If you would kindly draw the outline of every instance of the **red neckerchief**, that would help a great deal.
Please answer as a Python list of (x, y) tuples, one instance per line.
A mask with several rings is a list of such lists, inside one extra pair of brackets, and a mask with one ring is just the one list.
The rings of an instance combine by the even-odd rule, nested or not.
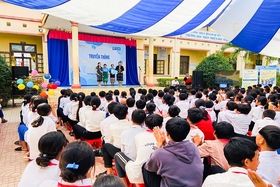
[(92, 185), (88, 185), (78, 186), (74, 184), (75, 185), (62, 184), (58, 182), (58, 187), (92, 187)]
[(59, 164), (57, 164), (50, 162), (48, 166), (57, 166)]
[(152, 133), (155, 131), (149, 129), (145, 131)]
[(248, 174), (244, 172), (240, 172), (234, 171), (232, 173), (238, 174), (242, 174), (246, 175)]
[(229, 139), (219, 139), (220, 141), (224, 143), (228, 143), (229, 141)]

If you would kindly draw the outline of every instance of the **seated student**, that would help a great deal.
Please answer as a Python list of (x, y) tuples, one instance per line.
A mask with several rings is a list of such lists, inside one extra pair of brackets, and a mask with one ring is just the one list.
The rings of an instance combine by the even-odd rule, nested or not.
[(23, 119), (24, 115), (25, 117), (27, 112), (28, 114), (31, 100), (31, 96), (32, 95), (28, 94), (24, 96), (24, 101), (22, 102), (20, 114), (21, 119), (21, 123), (25, 124), (25, 123)]
[(233, 125), (235, 133), (241, 135), (246, 135), (248, 131), (251, 119), (252, 118), (248, 115), (250, 111), (250, 105), (248, 104), (238, 104), (236, 109), (236, 113), (234, 114), (227, 113), (225, 116), (230, 122)]
[(237, 106), (238, 105), (234, 102), (232, 101), (228, 101), (230, 102), (227, 102), (226, 106), (226, 110), (222, 111), (218, 113), (218, 118), (217, 123), (225, 121), (226, 122), (230, 123), (230, 120), (226, 118), (226, 114), (228, 113), (231, 114), (235, 114), (235, 110)]
[(146, 110), (145, 110), (147, 115), (150, 115), (155, 113), (156, 109), (156, 105), (153, 103), (151, 102), (146, 105)]
[(99, 94), (99, 96), (101, 103), (99, 107), (100, 112), (101, 111), (105, 111), (106, 104), (106, 100), (105, 95), (106, 97), (106, 92), (104, 91), (100, 91)]
[(277, 150), (280, 146), (280, 128), (277, 126), (271, 125), (269, 125), (262, 128), (256, 138), (256, 143), (259, 147), (261, 151), (259, 157), (260, 164), (259, 164), (256, 172), (264, 179), (270, 182), (276, 186), (279, 186), (280, 166), (280, 155), (278, 154), (277, 153), (276, 148)]
[(112, 95), (113, 94), (107, 93), (105, 97), (106, 101), (105, 107), (105, 111), (107, 116), (108, 117), (107, 113), (108, 115), (108, 105), (112, 102), (114, 102)]
[(70, 124), (72, 126), (78, 123), (77, 117), (77, 113), (79, 106), (78, 98), (79, 98), (78, 94), (76, 93), (72, 93), (70, 97), (70, 103), (69, 101), (65, 107), (64, 106), (63, 113), (66, 117), (67, 115), (67, 120)]
[(127, 106), (120, 104), (119, 104), (115, 106), (114, 110), (114, 114), (118, 119), (119, 120), (115, 123), (110, 125), (110, 143), (106, 143), (102, 146), (102, 150), (104, 161), (104, 166), (106, 169), (107, 174), (113, 174), (112, 164), (112, 160), (117, 152), (121, 151), (121, 133), (126, 129), (130, 128), (133, 124), (126, 118), (127, 116), (127, 110), (128, 110)]
[(267, 100), (265, 96), (261, 96), (257, 98), (256, 103), (257, 106), (256, 107), (252, 107), (252, 108), (249, 114), (250, 115), (252, 120), (251, 121), (249, 129), (250, 132), (253, 128), (256, 120), (261, 119), (262, 119), (262, 116), (265, 109), (265, 107), (267, 104)]
[(154, 97), (154, 103), (157, 104), (155, 105), (159, 107), (163, 104), (162, 100), (164, 95), (164, 92), (161, 90), (159, 90), (157, 96), (158, 97)]
[(213, 187), (211, 186), (220, 187), (226, 186), (243, 187), (254, 187), (253, 183), (250, 179), (247, 174), (248, 169), (256, 171), (259, 164), (259, 154), (258, 147), (253, 141), (243, 138), (239, 137), (235, 137), (230, 139), (229, 143), (224, 147), (224, 153), (230, 167), (228, 171), (224, 173), (219, 174), (209, 175), (205, 180), (202, 187)]
[(29, 127), (27, 137), (27, 142), (29, 147), (30, 153), (30, 159), (36, 159), (37, 157), (40, 153), (38, 149), (38, 143), (40, 138), (45, 134), (49, 132), (56, 131), (56, 124), (51, 118), (49, 115), (50, 115), (51, 111), (52, 110), (50, 105), (45, 103), (41, 103), (43, 104), (39, 104), (37, 108), (37, 112), (39, 115), (39, 117), (35, 119), (31, 122), (31, 127)]
[(110, 115), (106, 118), (101, 121), (100, 124), (100, 128), (102, 136), (102, 138), (105, 144), (106, 143), (110, 143), (110, 125), (116, 123), (118, 121), (118, 117), (117, 119), (114, 114), (114, 110), (115, 106), (119, 103), (115, 102), (111, 102), (108, 106), (108, 111)]
[(201, 92), (197, 92), (195, 95), (195, 99), (194, 97), (190, 102), (190, 107), (188, 108), (192, 108), (196, 106), (195, 105), (196, 100), (203, 98), (202, 97), (202, 93)]
[(38, 143), (38, 148), (40, 152), (40, 155), (35, 159), (30, 162), (29, 162), (24, 171), (22, 174), (21, 179), (18, 185), (18, 187), (38, 187), (44, 181), (48, 179), (51, 180), (57, 180), (59, 179), (60, 171), (58, 166), (58, 162), (60, 158), (61, 153), (66, 145), (67, 145), (68, 141), (64, 135), (61, 131), (56, 131), (58, 132), (51, 132), (47, 133), (41, 137)]
[(234, 99), (234, 95), (235, 95), (233, 91), (227, 91), (225, 95), (225, 100), (222, 95), (221, 93), (218, 98), (218, 103), (215, 107), (215, 110), (219, 111), (223, 111), (226, 110), (226, 103), (230, 101), (233, 101)]
[(184, 93), (180, 93), (179, 96), (179, 100), (175, 105), (179, 107), (180, 109), (180, 111), (179, 116), (184, 119), (188, 118), (187, 117), (187, 113), (189, 112), (187, 112), (189, 108), (189, 103), (187, 99), (188, 98), (188, 94)]
[(92, 185), (91, 172), (94, 168), (95, 162), (95, 158), (94, 153), (91, 146), (86, 142), (72, 142), (67, 145), (63, 151), (61, 155), (59, 163), (59, 167), (61, 172), (60, 177), (61, 177), (58, 181), (50, 180), (45, 180), (39, 187), (72, 187), (70, 186), (77, 187), (91, 187)]
[(77, 140), (82, 138), (87, 139), (96, 139), (101, 138), (100, 123), (100, 122), (106, 118), (106, 113), (103, 111), (98, 110), (99, 105), (100, 107), (101, 102), (99, 98), (95, 96), (96, 97), (92, 97), (91, 102), (92, 110), (85, 113), (85, 127), (83, 127), (77, 124), (73, 125), (73, 130)]
[(262, 119), (256, 120), (256, 121), (253, 128), (252, 132), (252, 136), (257, 136), (259, 131), (260, 130), (264, 127), (268, 125), (272, 125), (279, 126), (279, 125), (275, 120), (274, 122), (275, 115), (276, 117), (276, 112), (274, 110), (268, 109), (263, 112), (263, 114)]
[(187, 121), (190, 125), (190, 131), (186, 138), (186, 140), (188, 140), (192, 141), (192, 138), (197, 135), (199, 135), (201, 138), (203, 142), (204, 140), (204, 135), (202, 131), (196, 126), (196, 123), (202, 120), (204, 114), (203, 114), (202, 110), (196, 108), (192, 108), (188, 110), (188, 114)]
[(155, 126), (161, 127), (163, 120), (163, 118), (157, 114), (153, 114), (148, 116), (147, 116), (145, 120), (145, 123), (148, 128), (148, 130), (144, 132), (138, 133), (135, 137), (135, 144), (136, 148), (135, 152), (136, 156), (134, 159), (129, 158), (127, 155), (121, 152), (116, 153), (114, 159), (115, 157), (116, 170), (117, 168), (118, 175), (127, 187), (126, 179), (126, 175), (131, 183), (144, 183), (141, 168), (146, 161), (147, 161), (150, 156), (151, 153), (155, 150), (156, 144), (156, 140), (153, 134), (153, 130)]
[(143, 100), (141, 99), (136, 102), (136, 107), (137, 109), (141, 109), (144, 110), (146, 105), (146, 102)]
[[(180, 186), (197, 187), (201, 186), (202, 182), (203, 172), (203, 165), (200, 158), (199, 152), (196, 146), (188, 140), (184, 141), (188, 134), (190, 130), (190, 125), (184, 119), (180, 118), (172, 118), (167, 122), (166, 127), (166, 136), (158, 127), (154, 128), (154, 134), (157, 141), (157, 145), (158, 149), (156, 149), (143, 167), (143, 175), (146, 187), (155, 187)], [(166, 137), (167, 137), (170, 142), (166, 143)]]
[(125, 187), (123, 183), (120, 179), (119, 177), (112, 175), (104, 175), (104, 176), (97, 178), (93, 185), (93, 187)]
[(166, 128), (165, 128), (167, 121), (171, 119), (171, 118), (178, 117), (178, 116), (180, 112), (180, 108), (177, 106), (175, 105), (173, 105), (169, 107), (167, 115), (165, 116), (164, 117), (162, 125), (162, 128), (160, 128), (164, 131), (166, 131)]
[(135, 100), (133, 98), (129, 98), (126, 100), (126, 104), (128, 108), (128, 119), (131, 120), (132, 112), (136, 109), (135, 104)]
[(0, 117), (2, 121), (1, 123), (6, 123), (7, 121), (4, 117), (4, 112), (3, 114), (1, 102), (3, 101), (2, 97), (0, 100)]
[(168, 112), (169, 107), (172, 105), (173, 105), (174, 101), (174, 97), (169, 94), (165, 94), (163, 97), (163, 101), (162, 99), (163, 103), (162, 108), (161, 107), (159, 112), (163, 115), (166, 115)]
[(171, 84), (170, 89), (171, 89), (175, 90), (177, 85), (179, 85), (180, 84), (178, 80), (178, 77), (175, 77), (175, 79), (171, 81)]
[(215, 124), (217, 119), (216, 118), (216, 114), (213, 107), (214, 107), (214, 103), (211, 101), (206, 101), (205, 104), (205, 109), (208, 113), (211, 119), (213, 125), (214, 124)]
[(207, 140), (203, 143), (202, 139), (201, 137), (197, 135), (193, 137), (193, 141), (196, 146), (197, 144), (200, 154), (200, 156), (205, 158), (210, 157), (210, 163), (212, 167), (212, 168), (208, 167), (204, 167), (204, 171), (205, 177), (210, 174), (214, 174), (212, 173), (215, 172), (215, 169), (217, 165), (225, 171), (229, 170), (229, 166), (223, 152), (224, 147), (228, 142), (230, 138), (234, 136), (234, 130), (233, 126), (229, 123), (225, 122), (221, 122), (217, 124), (216, 125), (214, 131), (215, 140)]
[(58, 102), (57, 107), (58, 105), (57, 112), (57, 116), (60, 123), (62, 126), (62, 119), (64, 115), (63, 114), (63, 106), (64, 108), (63, 104), (65, 103), (60, 102), (64, 99), (63, 98), (67, 97), (66, 93), (67, 91), (66, 89), (62, 89), (60, 92), (61, 94), (58, 98)]
[[(91, 102), (92, 97), (90, 96), (86, 96), (84, 99), (84, 106), (79, 109), (78, 112), (79, 120), (78, 125), (83, 126), (81, 127), (85, 127), (86, 126), (85, 115), (87, 112), (92, 110), (92, 107), (90, 102)], [(81, 102), (80, 100), (79, 102)]]

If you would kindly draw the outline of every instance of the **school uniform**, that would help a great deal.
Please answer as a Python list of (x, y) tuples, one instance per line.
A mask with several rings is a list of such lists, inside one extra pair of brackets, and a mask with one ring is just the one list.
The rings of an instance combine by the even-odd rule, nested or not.
[(264, 110), (264, 106), (260, 105), (256, 106), (258, 107), (253, 107), (250, 112), (249, 114), (251, 117), (253, 122), (254, 122), (259, 119), (262, 119), (262, 116), (265, 109)]
[(238, 134), (245, 135), (246, 135), (249, 129), (249, 126), (251, 121), (251, 117), (248, 115), (244, 114), (240, 114), (234, 113), (236, 114), (227, 113), (226, 116), (227, 120), (228, 118), (230, 122), (234, 128), (234, 132)]
[(115, 123), (110, 125), (110, 143), (114, 146), (118, 148), (121, 148), (121, 133), (126, 129), (130, 128), (132, 125), (133, 124), (126, 119), (122, 119), (124, 120), (119, 120)]
[(118, 122), (118, 118), (116, 118), (114, 114), (111, 114), (111, 115), (104, 119), (100, 122), (100, 128), (103, 140), (106, 142), (104, 143), (108, 143), (112, 142), (110, 140), (110, 125), (115, 123)]
[(132, 118), (132, 114), (134, 110), (135, 112), (136, 108), (135, 106), (132, 107), (128, 107), (128, 112), (127, 110), (128, 114), (127, 115), (129, 120), (133, 119)]
[(226, 111), (222, 111), (218, 113), (218, 116), (217, 123), (222, 122), (226, 122), (231, 123), (231, 121), (226, 117), (227, 115), (226, 116), (227, 113), (231, 114), (235, 114), (237, 112), (229, 110), (224, 110)]
[(138, 93), (136, 93), (135, 96), (135, 102), (139, 100), (140, 100), (140, 98), (142, 94)]
[(59, 181), (49, 180), (44, 181), (39, 187), (72, 187), (70, 186), (77, 187), (92, 187), (93, 183), (92, 185), (92, 180), (91, 178), (87, 178), (85, 179), (79, 180), (73, 183), (66, 182), (61, 179)]
[(72, 121), (76, 121), (77, 123), (77, 111), (79, 107), (79, 102), (73, 101), (72, 101), (68, 103), (67, 104), (64, 109), (63, 112), (65, 116), (69, 116), (67, 117)]
[(257, 136), (259, 131), (264, 127), (268, 125), (272, 125), (280, 127), (279, 126), (279, 124), (275, 121), (272, 119), (268, 117), (265, 117), (265, 118), (257, 120), (256, 121), (253, 128), (252, 132), (252, 136)]
[(195, 101), (199, 99), (200, 98), (195, 98), (191, 99), (189, 108), (191, 108), (195, 107)]
[(187, 100), (182, 100), (178, 101), (175, 105), (179, 107), (180, 109), (180, 111), (179, 116), (184, 119), (186, 119), (188, 115), (189, 103)]
[(63, 97), (60, 99), (59, 108), (65, 109), (64, 108), (69, 102), (71, 102), (69, 97)]
[(156, 106), (159, 106), (163, 104), (162, 101), (162, 97), (154, 97), (154, 104), (155, 102)]
[(216, 104), (214, 109), (218, 111), (225, 111), (226, 109), (227, 102), (231, 101), (228, 99), (221, 101), (220, 103)]
[(30, 126), (28, 130), (27, 138), (27, 142), (29, 147), (30, 155), (30, 159), (34, 159), (37, 158), (40, 153), (40, 152), (38, 149), (38, 143), (40, 138), (44, 135), (49, 132), (56, 131), (56, 123), (48, 116), (42, 116), (42, 117), (44, 120), (43, 124), (37, 127)]
[[(188, 98), (189, 104), (191, 104), (192, 100), (195, 99), (195, 95), (190, 95)], [(190, 105), (190, 108), (194, 107)]]
[(86, 125), (85, 122), (86, 124), (85, 113), (86, 113), (90, 111), (92, 111), (92, 106), (83, 106), (85, 107), (81, 107), (79, 111), (79, 122), (78, 124), (83, 127), (87, 126)]
[(101, 104), (100, 105), (98, 108), (99, 110), (104, 111), (105, 111), (106, 103), (107, 102), (105, 98), (106, 97), (100, 97)]
[(205, 108), (205, 109), (208, 113), (210, 116), (212, 123), (215, 122), (216, 122), (217, 118), (216, 119), (216, 114), (213, 108)]
[(164, 118), (163, 117), (163, 121), (161, 129), (162, 130), (165, 132), (166, 132), (166, 124), (168, 120), (172, 119), (173, 118), (169, 116)]
[(185, 139), (186, 140), (188, 140), (192, 142), (192, 138), (196, 135), (198, 134), (201, 138), (203, 142), (204, 140), (204, 134), (199, 128), (194, 125), (190, 125), (190, 131)]
[(170, 106), (169, 106), (166, 104), (165, 103), (161, 111), (162, 116), (163, 115), (167, 114)]
[(37, 166), (36, 160), (31, 160), (33, 161), (29, 162), (24, 171), (22, 174), (21, 179), (18, 185), (18, 187), (36, 187), (40, 186), (40, 184), (46, 180), (53, 180), (57, 181), (59, 180), (60, 170), (58, 164), (59, 164), (58, 160), (54, 159), (53, 158), (50, 162), (49, 166), (45, 167), (44, 168), (38, 165)]
[(276, 111), (276, 115), (274, 119), (274, 121), (276, 121), (280, 126), (280, 112), (278, 111)]

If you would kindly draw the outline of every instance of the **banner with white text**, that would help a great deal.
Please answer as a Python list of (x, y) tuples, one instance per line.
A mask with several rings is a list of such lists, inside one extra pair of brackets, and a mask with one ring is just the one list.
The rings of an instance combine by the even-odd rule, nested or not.
[[(97, 75), (96, 68), (98, 62), (101, 62), (102, 68), (105, 63), (110, 70), (112, 63), (115, 69), (119, 61), (122, 61), (125, 70), (123, 74), (123, 84), (126, 84), (126, 49), (125, 45), (121, 44), (117, 44), (101, 43), (95, 42), (79, 41), (79, 79), (80, 85), (85, 86), (93, 86), (97, 85)], [(69, 81), (71, 86), (73, 83), (73, 65), (71, 60), (72, 48), (72, 40), (68, 40), (69, 67)], [(115, 74), (115, 86), (117, 83), (117, 78)], [(110, 75), (108, 78), (108, 85), (110, 85)]]
[(276, 70), (260, 70), (260, 76), (259, 83), (263, 85), (261, 86), (267, 86), (268, 84), (272, 84), (272, 86), (276, 86)]
[(257, 85), (258, 83), (258, 70), (252, 69), (245, 69), (243, 70), (242, 83), (242, 88), (247, 88), (248, 86)]

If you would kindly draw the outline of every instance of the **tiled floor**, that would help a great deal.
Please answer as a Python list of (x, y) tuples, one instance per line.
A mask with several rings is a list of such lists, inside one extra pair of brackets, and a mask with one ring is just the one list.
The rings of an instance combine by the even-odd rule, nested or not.
[[(4, 115), (8, 122), (4, 124), (0, 123), (0, 187), (12, 187), (17, 186), (20, 179), (21, 175), (25, 168), (28, 163), (28, 160), (23, 158), (27, 152), (18, 152), (13, 150), (18, 146), (14, 145), (14, 141), (18, 140), (17, 128), (20, 121), (19, 117), (20, 105), (14, 108), (10, 107), (6, 108), (3, 108)], [(95, 172), (94, 176), (99, 173), (105, 171), (102, 158), (96, 158), (96, 163)], [(64, 129), (62, 129), (69, 141), (74, 141), (74, 139), (68, 135), (68, 132)], [(95, 177), (92, 178), (95, 180)]]

